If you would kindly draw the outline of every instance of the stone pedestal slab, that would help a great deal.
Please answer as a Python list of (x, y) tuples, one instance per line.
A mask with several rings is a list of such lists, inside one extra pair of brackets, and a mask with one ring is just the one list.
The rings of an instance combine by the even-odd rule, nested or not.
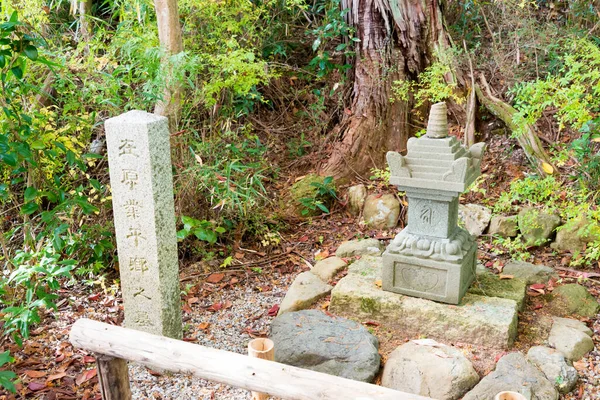
[(444, 304), (421, 298), (406, 296), (383, 290), (379, 285), (378, 277), (381, 272), (381, 259), (373, 258), (376, 263), (370, 266), (363, 265), (359, 268), (355, 268), (351, 265), (347, 276), (339, 281), (331, 293), (329, 312), (359, 321), (374, 320), (411, 338), (426, 337), (436, 338), (447, 343), (457, 342), (468, 343), (493, 348), (508, 348), (514, 341), (517, 331), (517, 304), (514, 300), (483, 296), (467, 293), (458, 305)]

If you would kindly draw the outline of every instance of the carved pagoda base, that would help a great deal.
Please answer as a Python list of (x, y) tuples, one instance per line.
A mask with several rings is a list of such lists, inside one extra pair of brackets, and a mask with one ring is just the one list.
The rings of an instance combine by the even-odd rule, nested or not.
[(477, 246), (475, 242), (469, 240), (460, 260), (453, 262), (429, 258), (423, 258), (408, 254), (391, 253), (389, 248), (383, 253), (382, 290), (452, 304), (459, 304), (462, 298), (467, 291), (474, 279), (476, 266), (476, 252)]

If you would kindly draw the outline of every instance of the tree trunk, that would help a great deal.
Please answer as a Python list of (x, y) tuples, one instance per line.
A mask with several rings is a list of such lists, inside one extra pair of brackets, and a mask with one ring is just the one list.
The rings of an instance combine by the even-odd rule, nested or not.
[[(165, 49), (167, 56), (175, 55), (183, 51), (183, 47), (182, 34), (177, 4), (177, 0), (154, 0), (155, 10), (157, 16), (157, 20), (160, 44)], [(179, 117), (181, 105), (181, 84), (175, 80), (171, 73), (170, 66), (168, 72), (166, 79), (165, 90), (162, 100), (157, 102), (154, 113), (168, 117), (171, 130), (173, 130), (177, 124)]]
[(447, 48), (448, 42), (443, 26), (443, 19), (438, 0), (342, 0), (342, 8), (351, 10), (347, 15), (349, 24), (355, 28), (358, 40), (354, 68), (354, 83), (350, 111), (346, 113), (338, 128), (342, 140), (336, 144), (329, 159), (321, 170), (321, 175), (331, 175), (338, 179), (347, 179), (354, 175), (364, 175), (370, 168), (383, 166), (386, 152), (390, 150), (404, 151), (410, 133), (411, 120), (409, 114), (412, 104), (408, 101), (390, 101), (392, 84), (397, 80), (414, 79), (434, 60), (436, 48)]

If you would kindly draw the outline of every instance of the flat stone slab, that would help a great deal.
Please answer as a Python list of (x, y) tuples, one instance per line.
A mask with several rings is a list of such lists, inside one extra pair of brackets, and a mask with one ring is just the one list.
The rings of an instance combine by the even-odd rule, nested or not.
[(527, 357), (530, 362), (543, 372), (548, 380), (553, 383), (560, 393), (569, 393), (575, 386), (578, 379), (578, 374), (576, 370), (560, 351), (543, 346), (534, 346), (527, 352)]
[(416, 337), (425, 336), (442, 340), (447, 343), (452, 342), (470, 343), (491, 348), (507, 348), (512, 344), (517, 332), (517, 304), (514, 300), (466, 294), (459, 305), (450, 305), (419, 298), (406, 296), (381, 290), (381, 281), (377, 278), (382, 275), (380, 258), (367, 258), (361, 264), (353, 263), (349, 268), (347, 276), (340, 280), (332, 291), (329, 312), (360, 321), (373, 320), (380, 322), (385, 326), (397, 329), (407, 336)]
[(298, 275), (288, 290), (280, 306), (278, 314), (279, 315), (292, 311), (302, 310), (309, 307), (315, 302), (326, 295), (331, 291), (332, 287), (324, 282), (318, 277), (309, 271), (306, 271)]
[(318, 310), (305, 310), (296, 312), (290, 312), (276, 318), (271, 325), (271, 338), (274, 342), (275, 354), (275, 361), (282, 363), (359, 381), (372, 382), (380, 369), (379, 341), (367, 329), (358, 323), (344, 318), (330, 316)]
[(504, 391), (512, 391), (520, 393), (530, 400), (558, 400), (558, 393), (551, 382), (538, 369), (528, 362), (524, 355), (518, 352), (506, 355), (499, 360), (494, 371), (489, 374), (478, 383), (473, 390), (466, 394), (463, 400), (492, 400), (497, 393)]
[(550, 278), (554, 277), (558, 278), (558, 274), (552, 268), (542, 265), (535, 265), (530, 263), (517, 261), (510, 261), (503, 269), (503, 274), (512, 275), (516, 278), (524, 281), (528, 284), (543, 283), (547, 283)]
[(407, 393), (430, 397), (440, 400), (458, 400), (479, 381), (479, 376), (468, 359), (456, 348), (439, 343), (431, 339), (423, 339), (411, 341), (398, 347), (389, 356), (385, 365), (382, 377), (382, 386), (387, 387)]
[(359, 255), (363, 255), (380, 256), (383, 251), (383, 247), (380, 241), (376, 239), (364, 239), (362, 240), (354, 240), (343, 242), (338, 248), (335, 254), (337, 257), (344, 258), (351, 257)]
[(553, 347), (565, 355), (569, 360), (576, 361), (581, 359), (586, 354), (594, 349), (594, 344), (592, 338), (580, 330), (561, 323), (555, 323), (552, 326), (548, 340), (548, 343)]
[(338, 257), (330, 257), (317, 262), (310, 272), (317, 276), (326, 283), (333, 278), (335, 274), (347, 266), (347, 263), (342, 259)]
[(575, 314), (585, 317), (594, 317), (600, 311), (600, 305), (594, 296), (591, 295), (584, 286), (575, 283), (563, 285), (556, 287), (552, 293), (550, 302), (547, 308), (554, 314), (561, 316), (567, 316)]
[(563, 325), (577, 330), (591, 337), (593, 335), (593, 331), (584, 323), (578, 320), (567, 318), (553, 317), (553, 324), (559, 325)]

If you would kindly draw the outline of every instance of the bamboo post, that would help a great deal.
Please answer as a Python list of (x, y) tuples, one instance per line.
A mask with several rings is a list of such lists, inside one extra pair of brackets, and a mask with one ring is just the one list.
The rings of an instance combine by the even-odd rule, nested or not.
[(98, 377), (99, 377), (99, 384), (103, 400), (128, 400), (132, 399), (132, 394), (131, 394), (127, 362), (123, 359), (113, 357), (105, 355), (97, 354), (96, 357)]
[[(250, 357), (262, 359), (270, 361), (274, 361), (274, 344), (272, 340), (263, 338), (256, 338), (258, 339), (251, 340), (248, 345), (248, 354)], [(268, 394), (252, 391), (252, 400), (266, 400), (270, 397)]]

